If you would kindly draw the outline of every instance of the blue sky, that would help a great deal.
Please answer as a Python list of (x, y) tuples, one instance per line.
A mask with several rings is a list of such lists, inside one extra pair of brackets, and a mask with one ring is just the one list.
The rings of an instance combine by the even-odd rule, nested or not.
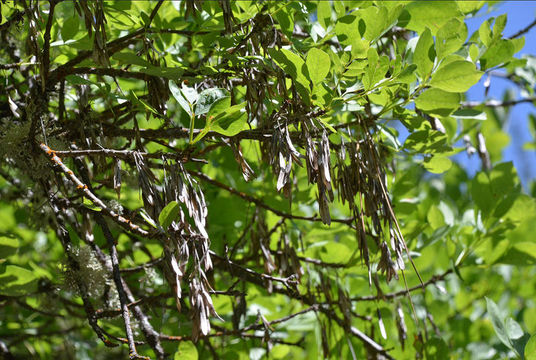
[[(525, 188), (532, 181), (536, 179), (536, 152), (522, 150), (524, 142), (533, 140), (528, 130), (528, 113), (536, 113), (536, 108), (531, 104), (520, 104), (512, 108), (507, 126), (507, 130), (511, 137), (510, 144), (503, 153), (503, 161), (513, 161)], [(467, 23), (469, 32), (469, 36), (478, 29), (483, 21), (491, 17), (495, 17), (506, 13), (508, 19), (504, 33), (505, 38), (510, 36), (534, 21), (536, 14), (536, 1), (506, 1), (489, 9), (486, 5), (474, 18), (468, 19)], [(501, 99), (505, 90), (513, 86), (508, 80), (493, 78), (487, 99)], [(516, 57), (526, 54), (536, 55), (536, 27), (525, 35), (525, 45), (523, 49)], [(469, 159), (465, 153), (462, 155), (458, 155), (455, 159), (465, 165), (471, 175), (480, 169), (480, 161), (477, 155)], [(468, 100), (484, 100), (484, 95), (483, 79), (468, 92)], [(517, 91), (516, 97), (520, 99), (521, 95)]]

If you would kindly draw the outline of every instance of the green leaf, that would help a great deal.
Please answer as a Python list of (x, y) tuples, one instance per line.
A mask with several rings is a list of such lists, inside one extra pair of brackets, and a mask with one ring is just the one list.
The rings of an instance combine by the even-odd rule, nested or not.
[(514, 43), (510, 40), (499, 40), (494, 42), (480, 58), (481, 68), (484, 70), (494, 67), (500, 64), (505, 63), (511, 60), (515, 52), (515, 47)]
[(446, 56), (458, 50), (465, 42), (467, 38), (467, 27), (465, 23), (457, 19), (452, 19), (439, 29), (437, 36), (437, 40), (436, 44), (437, 54), (438, 58), (441, 59)]
[(471, 13), (480, 9), (485, 4), (485, 0), (474, 0), (470, 1), (464, 0), (457, 0), (458, 7), (460, 11), (461, 11), (465, 14)]
[(0, 294), (10, 296), (18, 296), (28, 294), (36, 291), (38, 279), (37, 278), (32, 271), (26, 269), (15, 265), (7, 265), (2, 273), (0, 271)]
[(447, 116), (460, 106), (461, 94), (448, 92), (436, 88), (432, 88), (422, 92), (415, 101), (416, 107), (431, 115), (443, 116)]
[(474, 44), (471, 44), (469, 51), (470, 57), (473, 62), (475, 62), (479, 59), (481, 52), (480, 54), (480, 50), (478, 46)]
[(78, 33), (80, 21), (79, 17), (76, 14), (64, 21), (61, 31), (61, 36), (63, 41), (66, 41), (74, 38), (77, 33)]
[(495, 21), (493, 29), (493, 34), (492, 41), (496, 41), (502, 38), (504, 29), (505, 29), (506, 24), (507, 20), (507, 16), (506, 14), (502, 14), (495, 19)]
[(475, 176), (471, 182), (471, 195), (475, 203), (482, 212), (484, 217), (491, 212), (495, 204), (495, 202), (492, 196), (490, 196), (491, 192), (491, 188), (490, 181), (486, 173), (480, 172)]
[(390, 21), (388, 14), (387, 8), (383, 6), (376, 7), (374, 6), (370, 6), (353, 13), (359, 18), (358, 23), (364, 22), (365, 30), (363, 35), (364, 39), (370, 41), (374, 41), (379, 37), (389, 28), (393, 25)]
[(322, 241), (316, 243), (308, 248), (305, 252), (306, 256), (312, 256), (320, 258), (322, 261), (336, 263), (344, 263), (348, 262), (351, 258), (352, 252), (345, 244), (337, 242), (329, 241)]
[(480, 39), (484, 45), (488, 48), (492, 41), (492, 33), (490, 27), (490, 20), (487, 20), (482, 23), (478, 31)]
[(439, 155), (436, 155), (432, 157), (428, 159), (427, 159), (423, 162), (423, 166), (430, 172), (435, 173), (442, 173), (447, 171), (451, 168), (452, 164), (452, 162), (448, 157)]
[(286, 7), (282, 7), (279, 11), (276, 12), (274, 16), (277, 21), (281, 27), (281, 29), (285, 35), (290, 36), (291, 36), (294, 28), (294, 20), (292, 17), (292, 13)]
[(117, 60), (120, 64), (131, 65), (136, 65), (146, 67), (155, 67), (151, 63), (145, 60), (140, 56), (135, 54), (135, 53), (128, 51), (125, 51), (114, 54), (111, 59)]
[(155, 228), (158, 228), (158, 226), (152, 218), (148, 215), (144, 209), (141, 209), (140, 214), (145, 221), (150, 225)]
[(103, 209), (97, 206), (89, 199), (85, 197), (83, 199), (83, 205), (87, 208), (93, 211), (99, 212)]
[(4, 259), (12, 255), (16, 254), (20, 245), (20, 240), (12, 234), (3, 234), (1, 235), (0, 236), (0, 259)]
[(534, 336), (531, 336), (528, 342), (525, 347), (524, 352), (525, 360), (536, 360), (536, 335), (532, 335)]
[[(536, 263), (536, 243), (528, 241), (523, 241), (515, 244), (510, 247), (501, 257), (497, 259), (497, 263), (513, 265), (520, 267), (523, 266), (534, 266)], [(531, 232), (525, 235), (525, 237), (530, 238), (532, 234), (532, 228)]]
[(217, 100), (212, 106), (206, 117), (206, 126), (196, 137), (191, 143), (195, 143), (199, 141), (211, 131), (219, 133), (226, 136), (234, 136), (244, 129), (248, 118), (245, 110), (246, 102), (236, 105), (230, 106), (230, 97), (226, 97)]
[(440, 209), (436, 206), (432, 205), (429, 209), (427, 213), (427, 219), (428, 223), (433, 230), (435, 230), (441, 227), (446, 225), (443, 214)]
[(303, 100), (307, 103), (309, 102), (310, 92), (310, 83), (306, 76), (306, 64), (300, 56), (287, 49), (282, 49), (278, 50), (274, 48), (270, 48), (268, 51), (270, 55), (277, 65), (295, 81), (296, 87)]
[(366, 69), (366, 75), (363, 79), (363, 84), (366, 89), (370, 89), (383, 80), (386, 73), (389, 67), (390, 62), (387, 56), (383, 55), (380, 58), (378, 55), (376, 49), (371, 47), (368, 51), (367, 55), (368, 59), (368, 65)]
[(416, 77), (415, 74), (417, 66), (415, 64), (411, 64), (403, 69), (400, 73), (395, 76), (395, 83), (402, 83), (409, 84), (415, 81)]
[(506, 328), (509, 339), (518, 339), (522, 337), (524, 333), (520, 325), (513, 319), (509, 317), (506, 321)]
[(170, 80), (168, 84), (169, 84), (169, 88), (172, 95), (186, 113), (191, 116), (193, 115), (193, 104), (190, 103), (183, 95), (180, 89), (179, 89), (174, 81)]
[(486, 297), (487, 307), (487, 311), (489, 315), (494, 329), (497, 336), (502, 343), (509, 348), (513, 350), (512, 345), (509, 338), (508, 333), (505, 322), (496, 304), (490, 299)]
[(198, 354), (196, 346), (190, 341), (181, 341), (178, 348), (177, 352), (175, 352), (174, 356), (174, 360), (198, 360)]
[(512, 192), (515, 188), (519, 182), (517, 173), (512, 161), (506, 162), (495, 165), (495, 166), (489, 175), (492, 187), (492, 195), (497, 198), (501, 196), (506, 195)]
[(195, 111), (196, 116), (202, 115), (207, 113), (213, 104), (219, 99), (226, 97), (228, 97), (229, 101), (228, 102), (230, 107), (230, 99), (228, 96), (228, 92), (224, 89), (220, 88), (210, 88), (204, 90), (200, 93), (196, 104)]
[(65, 78), (68, 83), (74, 85), (93, 85), (96, 84), (92, 82), (77, 75), (67, 75)]
[(434, 35), (441, 27), (453, 18), (463, 18), (463, 14), (459, 11), (457, 3), (450, 1), (414, 1), (406, 6), (405, 10), (409, 15), (408, 23), (403, 26), (408, 29), (413, 30), (419, 33), (423, 32), (425, 28), (429, 28)]
[[(304, 74), (305, 68), (305, 62), (297, 55), (285, 49), (278, 51), (274, 49), (269, 49), (269, 51), (276, 63), (283, 69), (285, 73), (289, 74), (294, 81), (294, 84), (301, 97), (306, 104), (310, 104), (310, 82)], [(291, 54), (293, 55), (288, 60), (285, 56)], [(292, 62), (296, 60), (296, 63)]]
[(317, 84), (324, 80), (330, 71), (330, 67), (331, 63), (330, 58), (328, 54), (321, 50), (316, 48), (312, 48), (307, 54), (306, 63), (309, 75), (311, 80), (313, 84)]
[(209, 110), (207, 114), (207, 119), (210, 118), (214, 118), (220, 114), (223, 113), (231, 107), (231, 99), (229, 96), (225, 96), (218, 99), (212, 103)]
[(328, 1), (319, 1), (317, 7), (317, 19), (320, 24), (326, 31), (331, 22), (331, 16), (332, 12), (330, 2)]
[(522, 358), (524, 353), (524, 350), (529, 339), (531, 335), (524, 333), (524, 332), (519, 324), (513, 319), (509, 317), (506, 321), (506, 325), (507, 333), (509, 337), (510, 341), (515, 352)]
[(163, 77), (167, 79), (172, 80), (179, 81), (184, 73), (184, 69), (181, 67), (167, 67), (151, 66), (151, 67), (140, 69), (139, 72), (152, 76)]
[(466, 91), (479, 81), (483, 73), (480, 71), (476, 70), (475, 65), (468, 61), (458, 60), (449, 63), (444, 66), (439, 68), (432, 76), (430, 84), (433, 87), (450, 92), (464, 92)]
[(446, 344), (444, 340), (438, 337), (434, 336), (425, 343), (425, 348), (427, 359), (445, 360), (449, 359), (449, 348), (447, 344)]
[(434, 44), (431, 32), (427, 27), (424, 32), (420, 36), (415, 49), (413, 57), (413, 61), (417, 66), (417, 72), (421, 78), (421, 79), (425, 79), (430, 74), (434, 64), (435, 55)]
[(219, 133), (226, 136), (233, 136), (237, 134), (242, 131), (245, 127), (248, 118), (247, 114), (245, 110), (246, 103), (241, 103), (243, 104), (236, 105), (228, 109), (223, 113), (220, 114), (214, 121), (212, 127), (212, 131)]
[(152, 113), (156, 115), (160, 115), (156, 109), (155, 109), (145, 101), (141, 99), (140, 100), (134, 91), (132, 91), (130, 92), (131, 100), (134, 102), (132, 103), (136, 103), (136, 102), (140, 104), (147, 110)]
[(482, 121), (487, 119), (487, 114), (484, 112), (479, 110), (471, 109), (460, 109), (456, 111), (451, 115), (451, 116), (456, 119), (463, 120), (475, 120)]
[(409, 135), (404, 144), (404, 148), (408, 150), (412, 153), (421, 153), (434, 154), (448, 152), (452, 150), (450, 146), (448, 146), (447, 141), (447, 136), (441, 132), (430, 129), (416, 131)]
[(170, 201), (164, 208), (159, 215), (159, 219), (158, 217), (159, 222), (163, 229), (167, 229), (176, 218), (179, 213), (180, 209), (180, 205), (175, 201)]
[(349, 14), (339, 18), (336, 23), (334, 30), (340, 43), (347, 46), (352, 44), (354, 38), (358, 38), (361, 39), (362, 34), (358, 33), (357, 21), (357, 17), (353, 14)]

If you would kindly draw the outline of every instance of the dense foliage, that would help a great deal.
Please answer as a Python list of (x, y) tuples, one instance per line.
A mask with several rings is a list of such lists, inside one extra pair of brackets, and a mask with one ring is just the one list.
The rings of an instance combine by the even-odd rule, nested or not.
[[(535, 24), (520, 24), (520, 32), (505, 38), (506, 15), (484, 21), (477, 32), (469, 34), (464, 20), (482, 11), (485, 1), (200, 1), (72, 1), (2, 0), (0, 27), (0, 353), (5, 358), (115, 359), (120, 358), (312, 359), (316, 358), (427, 359), (536, 358), (536, 300), (536, 246), (531, 231), (536, 219), (536, 200), (522, 189), (512, 162), (501, 162), (502, 151), (510, 139), (504, 130), (510, 106), (534, 100), (536, 64), (534, 56), (513, 57), (524, 45), (523, 35)], [(483, 78), (487, 90), (496, 75), (510, 80), (525, 98), (466, 102), (464, 93)], [(480, 157), (482, 169), (472, 178), (451, 157), (461, 152)]]

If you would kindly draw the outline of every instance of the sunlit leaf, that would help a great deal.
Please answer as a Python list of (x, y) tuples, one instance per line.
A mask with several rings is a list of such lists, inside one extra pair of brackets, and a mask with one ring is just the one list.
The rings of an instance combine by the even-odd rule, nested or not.
[(475, 66), (473, 63), (466, 61), (453, 61), (444, 66), (439, 68), (432, 76), (430, 84), (433, 87), (449, 92), (465, 92), (480, 80), (483, 72), (476, 70)]
[(310, 78), (314, 85), (324, 80), (329, 72), (330, 68), (330, 59), (328, 54), (321, 50), (316, 48), (312, 48), (307, 55), (306, 63), (308, 71)]
[(163, 229), (167, 229), (176, 218), (178, 216), (180, 209), (180, 205), (175, 201), (170, 201), (164, 208), (160, 213), (158, 218), (159, 222)]
[(196, 346), (190, 341), (181, 341), (178, 348), (177, 352), (175, 352), (174, 356), (174, 360), (197, 360), (198, 358), (198, 354)]
[(37, 278), (32, 271), (26, 269), (19, 266), (11, 265), (7, 265), (2, 269), (0, 267), (0, 294), (10, 296), (18, 296), (31, 293), (37, 291)]

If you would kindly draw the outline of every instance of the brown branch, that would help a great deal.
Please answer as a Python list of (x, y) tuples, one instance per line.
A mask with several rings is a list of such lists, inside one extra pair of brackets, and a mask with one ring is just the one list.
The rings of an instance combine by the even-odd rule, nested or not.
[(79, 67), (71, 68), (70, 70), (63, 73), (58, 78), (59, 81), (65, 77), (65, 76), (73, 74), (86, 74), (105, 75), (113, 77), (117, 77), (130, 78), (146, 81), (149, 79), (150, 75), (141, 72), (137, 72), (120, 69), (110, 68)]
[[(49, 79), (49, 86), (55, 83), (69, 74), (69, 70), (73, 68), (77, 64), (91, 57), (94, 51), (86, 50), (78, 53), (76, 57), (70, 60), (66, 63), (58, 67), (51, 72)], [(116, 52), (121, 50), (131, 44), (133, 39), (141, 35), (145, 32), (145, 28), (141, 28), (131, 33), (107, 43), (105, 47), (109, 56)]]
[(48, 76), (50, 64), (50, 37), (51, 28), (53, 23), (55, 6), (56, 6), (58, 0), (50, 0), (49, 3), (50, 3), (49, 12), (46, 25), (45, 32), (43, 36), (44, 42), (43, 48), (41, 56), (41, 70), (42, 92), (44, 93), (46, 89), (46, 84)]
[(480, 106), (492, 107), (492, 108), (513, 106), (524, 103), (532, 103), (536, 102), (536, 97), (525, 98), (521, 99), (505, 101), (491, 100), (483, 102), (473, 101), (466, 102), (462, 103), (462, 108), (472, 108)]
[[(306, 216), (294, 215), (281, 211), (270, 206), (266, 204), (260, 200), (245, 193), (237, 190), (216, 180), (211, 178), (204, 174), (196, 171), (190, 170), (189, 173), (194, 176), (208, 183), (225, 190), (232, 194), (237, 196), (256, 205), (273, 213), (284, 218), (317, 222), (322, 222), (321, 218), (314, 216)], [(331, 219), (332, 222), (342, 223), (351, 226), (354, 219), (352, 217), (347, 219)]]
[(50, 149), (47, 145), (41, 143), (40, 147), (46, 154), (50, 156), (52, 161), (59, 166), (63, 173), (65, 173), (76, 186), (77, 189), (85, 196), (89, 199), (105, 213), (109, 216), (122, 227), (130, 231), (132, 231), (142, 236), (149, 236), (149, 232), (142, 229), (137, 225), (133, 223), (129, 220), (116, 213), (112, 210), (101, 200), (89, 190), (88, 186), (79, 180), (74, 174), (62, 161), (57, 155), (55, 151)]
[(263, 281), (274, 281), (283, 284), (287, 289), (293, 289), (297, 286), (297, 282), (292, 276), (287, 278), (282, 278), (269, 275), (263, 273), (259, 273), (255, 271), (240, 265), (228, 259), (222, 257), (210, 250), (210, 256), (215, 258), (218, 260), (225, 262), (226, 266), (230, 267), (234, 269), (238, 269), (240, 273), (244, 275), (248, 278), (254, 277)]
[(107, 241), (112, 265), (112, 272), (113, 278), (119, 297), (121, 308), (121, 310), (130, 352), (130, 357), (138, 358), (139, 356), (136, 349), (132, 329), (130, 322), (130, 316), (127, 304), (127, 298), (120, 273), (119, 266), (119, 262), (117, 250), (115, 244), (115, 240), (103, 218), (100, 214), (95, 214), (94, 218), (99, 226), (100, 226)]
[(153, 260), (141, 265), (129, 268), (126, 268), (119, 270), (123, 273), (133, 273), (144, 270), (148, 268), (153, 267), (158, 265), (164, 261), (164, 257), (161, 257), (154, 260)]
[[(73, 254), (72, 243), (68, 232), (63, 225), (64, 221), (57, 205), (55, 197), (51, 194), (49, 196), (49, 203), (55, 216), (56, 233), (62, 244), (70, 267), (75, 271), (80, 271), (80, 266)], [(99, 327), (93, 306), (90, 298), (87, 292), (86, 285), (79, 279), (81, 278), (75, 276), (74, 278), (80, 295), (82, 299), (85, 312), (90, 325), (97, 336), (106, 346), (111, 347), (118, 346), (105, 337), (103, 329)]]
[(14, 63), (12, 64), (0, 64), (0, 70), (18, 69), (23, 66), (28, 66), (33, 65), (31, 66), (38, 65), (40, 64), (38, 63)]
[[(344, 268), (348, 266), (348, 264), (340, 263), (330, 263), (322, 261), (318, 259), (315, 259), (302, 256), (297, 256), (299, 260), (316, 265), (323, 267), (338, 268)], [(272, 254), (276, 254), (281, 255), (283, 254), (283, 251), (279, 250), (280, 251), (274, 250), (270, 250)]]
[(534, 20), (534, 21), (525, 27), (509, 37), (508, 39), (513, 39), (519, 37), (528, 32), (535, 26), (536, 26), (536, 20)]
[(133, 158), (135, 153), (139, 153), (143, 158), (160, 159), (165, 158), (174, 159), (183, 163), (189, 160), (196, 161), (194, 160), (201, 161), (198, 159), (190, 159), (187, 153), (174, 152), (162, 152), (160, 151), (152, 153), (144, 152), (140, 152), (133, 150), (124, 150), (106, 149), (70, 150), (63, 151), (57, 150), (55, 152), (58, 156), (65, 157), (92, 156), (104, 156), (125, 159)]
[(164, 1), (165, 0), (159, 0), (159, 1), (155, 7), (152, 11), (149, 17), (149, 20), (147, 24), (145, 24), (145, 28), (149, 28), (153, 20), (157, 13)]
[[(137, 319), (141, 330), (145, 338), (155, 353), (158, 359), (165, 359), (165, 353), (162, 347), (157, 333), (152, 326), (147, 316), (138, 305), (139, 301), (135, 301), (133, 295), (126, 282), (119, 276), (121, 283), (121, 287), (126, 297), (130, 303), (126, 306), (128, 307), (132, 306), (132, 310), (136, 319)], [(85, 238), (87, 242), (102, 265), (109, 273), (113, 273), (114, 270), (112, 266), (107, 260), (105, 255), (91, 237), (87, 238), (80, 234), (80, 238)], [(91, 186), (89, 176), (87, 170), (84, 165), (79, 159), (75, 159), (75, 163), (81, 173), (82, 179)], [(101, 224), (107, 229), (107, 233), (110, 233), (108, 226), (100, 214), (96, 214), (103, 220)]]
[(376, 295), (357, 297), (351, 298), (351, 301), (376, 301), (384, 299), (393, 299), (398, 297), (405, 296), (410, 292), (418, 290), (422, 290), (428, 286), (436, 283), (445, 279), (454, 270), (450, 269), (439, 275), (435, 275), (427, 281), (422, 284), (417, 285), (410, 288), (391, 293), (386, 294)]

